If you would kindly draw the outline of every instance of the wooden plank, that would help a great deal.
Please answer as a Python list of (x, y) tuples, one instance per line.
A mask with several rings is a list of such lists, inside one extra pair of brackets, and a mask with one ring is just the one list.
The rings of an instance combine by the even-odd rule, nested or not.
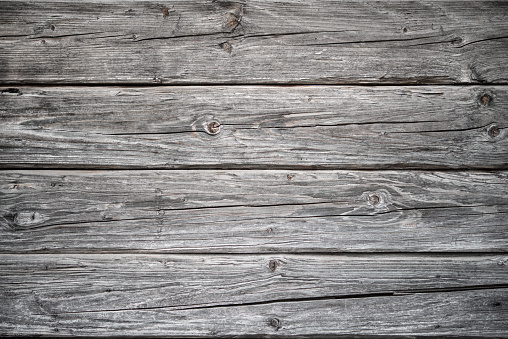
[(2, 254), (0, 268), (2, 279), (0, 283), (8, 304), (12, 302), (26, 303), (25, 308), (33, 307), (34, 295), (45, 314), (96, 312), (104, 310), (117, 310), (163, 308), (171, 310), (190, 308), (263, 303), (300, 299), (349, 298), (367, 295), (421, 293), (431, 293), (443, 291), (508, 287), (508, 255), (420, 255), (416, 254), (328, 255), (190, 255), (119, 254), (15, 255)]
[(247, 170), (230, 171), (208, 170), (154, 171), (30, 171), (0, 171), (1, 192), (0, 199), (0, 251), (5, 253), (42, 251), (62, 253), (90, 251), (151, 251), (176, 253), (231, 252), (246, 253), (269, 252), (346, 252), (505, 251), (508, 238), (508, 171), (495, 172), (359, 171), (269, 171)]
[(173, 168), (327, 168), (334, 169), (433, 168), (508, 168), (508, 114), (508, 94), (506, 86), (447, 86), (411, 87), (389, 86), (374, 87), (312, 86), (270, 87), (264, 86), (184, 86), (180, 87), (29, 87), (3, 88), (0, 97), (0, 149), (0, 165), (4, 168)]
[(0, 6), (0, 61), (0, 82), (5, 83), (148, 83), (156, 84), (239, 83), (394, 83), (508, 83), (508, 20), (508, 3), (501, 1), (387, 1), (286, 0), (282, 1), (164, 1), (88, 1), (84, 2), (66, 1), (1, 1)]
[(1, 335), (23, 334), (92, 335), (211, 335), (293, 335), (338, 334), (465, 335), (474, 336), (507, 335), (508, 321), (507, 256), (381, 255), (316, 256), (308, 255), (247, 256), (243, 255), (89, 255), (1, 255), (0, 330)]

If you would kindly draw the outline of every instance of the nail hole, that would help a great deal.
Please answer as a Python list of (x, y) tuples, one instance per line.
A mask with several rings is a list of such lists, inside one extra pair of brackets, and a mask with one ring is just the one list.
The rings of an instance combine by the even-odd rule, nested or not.
[(403, 30), (404, 33), (408, 33), (406, 32), (408, 31), (406, 27), (404, 27)]

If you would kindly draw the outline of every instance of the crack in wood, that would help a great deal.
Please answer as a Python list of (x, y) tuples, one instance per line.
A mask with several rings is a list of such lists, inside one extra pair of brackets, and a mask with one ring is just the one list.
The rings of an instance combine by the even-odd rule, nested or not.
[(508, 36), (499, 36), (501, 37), (496, 37), (481, 39), (473, 41), (463, 44), (459, 46), (456, 47), (458, 48), (462, 48), (469, 45), (483, 42), (490, 41), (505, 39), (508, 39)]
[(388, 291), (343, 295), (328, 295), (316, 297), (288, 298), (284, 298), (250, 302), (244, 302), (220, 304), (208, 305), (182, 305), (162, 306), (144, 307), (94, 310), (90, 310), (63, 312), (49, 312), (46, 314), (33, 314), (36, 315), (56, 315), (71, 314), (92, 313), (113, 312), (136, 311), (142, 311), (162, 309), (177, 310), (188, 310), (207, 309), (226, 308), (247, 306), (266, 305), (284, 303), (297, 303), (330, 300), (359, 299), (387, 297), (401, 297), (409, 295), (422, 294), (463, 292), (464, 291), (490, 290), (503, 289), (508, 288), (508, 284), (493, 284), (491, 285), (461, 286), (459, 287), (409, 290)]
[[(309, 44), (301, 45), (302, 46), (319, 46), (340, 45), (363, 44), (387, 43), (392, 42), (407, 42), (420, 40), (432, 38), (439, 38), (443, 36), (441, 35), (430, 35), (432, 36), (427, 36), (411, 38), (403, 39), (390, 39), (368, 40), (364, 40), (352, 41), (340, 42), (318, 43)], [(437, 43), (441, 43), (450, 42), (448, 41), (443, 41), (439, 42), (434, 42)]]

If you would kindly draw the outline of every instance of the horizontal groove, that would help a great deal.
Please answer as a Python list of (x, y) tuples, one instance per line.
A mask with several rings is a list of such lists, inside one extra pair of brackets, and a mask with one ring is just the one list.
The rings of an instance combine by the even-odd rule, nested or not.
[(148, 167), (134, 166), (99, 166), (95, 165), (87, 166), (69, 166), (65, 167), (57, 166), (7, 166), (0, 164), (0, 171), (21, 171), (34, 170), (57, 171), (148, 171), (183, 171), (188, 170), (211, 171), (274, 171), (364, 171), (368, 172), (385, 171), (403, 171), (426, 172), (432, 172), (436, 171), (443, 172), (496, 172), (508, 170), (508, 165), (495, 167), (460, 167), (452, 168), (448, 167), (432, 166), (419, 167), (415, 166), (393, 166), (387, 165), (365, 167), (335, 166), (293, 166), (275, 165), (271, 166), (261, 165), (246, 165), (224, 166), (220, 165), (214, 166), (206, 166), (198, 165), (169, 167), (159, 166)]
[(32, 255), (41, 256), (48, 255), (52, 256), (57, 255), (133, 255), (145, 255), (158, 256), (162, 255), (169, 256), (194, 256), (198, 257), (207, 256), (272, 256), (313, 256), (356, 257), (363, 256), (367, 257), (384, 256), (404, 256), (413, 258), (436, 257), (457, 257), (455, 258), (468, 257), (497, 256), (508, 256), (508, 249), (505, 251), (479, 251), (475, 252), (469, 251), (452, 252), (440, 251), (435, 251), (431, 252), (425, 251), (420, 252), (410, 251), (386, 251), (378, 250), (370, 252), (362, 251), (339, 251), (335, 252), (325, 251), (304, 251), (300, 252), (296, 251), (277, 251), (273, 252), (269, 251), (243, 252), (232, 252), (222, 251), (220, 252), (180, 251), (173, 252), (165, 250), (145, 250), (127, 249), (125, 250), (89, 250), (85, 251), (81, 250), (70, 250), (65, 251), (53, 250), (34, 250), (25, 252), (13, 251), (1, 251), (0, 256), (13, 256), (17, 255), (28, 256)]
[(223, 87), (248, 86), (271, 87), (293, 87), (316, 86), (328, 87), (333, 86), (340, 86), (379, 87), (402, 86), (420, 87), (443, 86), (508, 86), (508, 82), (491, 83), (483, 82), (446, 83), (433, 82), (425, 83), (411, 82), (409, 81), (405, 83), (398, 83), (384, 82), (376, 83), (348, 82), (327, 83), (319, 82), (293, 82), (283, 83), (277, 82), (273, 83), (269, 82), (263, 83), (250, 82), (238, 83), (224, 83), (194, 82), (190, 83), (186, 82), (162, 83), (135, 82), (127, 83), (120, 83), (116, 82), (108, 83), (84, 83), (62, 82), (49, 83), (47, 82), (16, 82), (0, 83), (0, 87), (14, 87), (18, 86), (33, 87), (124, 87), (197, 87), (201, 86), (214, 87)]

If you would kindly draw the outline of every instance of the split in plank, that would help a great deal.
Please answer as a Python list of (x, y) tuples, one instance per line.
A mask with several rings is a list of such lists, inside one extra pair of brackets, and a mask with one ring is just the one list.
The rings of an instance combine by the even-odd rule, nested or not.
[(453, 168), (503, 169), (508, 167), (508, 86), (382, 86), (378, 87), (310, 86), (271, 87), (267, 86), (183, 86), (179, 87), (33, 87), (3, 88), (0, 97), (0, 165), (4, 168), (111, 168), (123, 169), (144, 168), (229, 168), (272, 168), (386, 169), (401, 168), (430, 169)]
[(217, 83), (229, 84), (304, 83), (336, 84), (341, 83), (424, 83), (428, 84), (459, 83), (508, 83), (508, 2), (498, 1), (382, 1), (288, 0), (275, 2), (264, 0), (242, 1), (166, 1), (162, 4), (156, 1), (89, 1), (77, 3), (70, 1), (0, 1), (0, 81), (4, 83), (105, 83), (184, 84)]
[(60, 253), (136, 251), (147, 251), (181, 253), (228, 252), (244, 253), (277, 252), (346, 252), (505, 251), (508, 238), (508, 172), (446, 171), (271, 171), (249, 170), (226, 171), (214, 170), (132, 171), (45, 171), (0, 171), (1, 192), (0, 201), (0, 248), (4, 253), (41, 251)]

